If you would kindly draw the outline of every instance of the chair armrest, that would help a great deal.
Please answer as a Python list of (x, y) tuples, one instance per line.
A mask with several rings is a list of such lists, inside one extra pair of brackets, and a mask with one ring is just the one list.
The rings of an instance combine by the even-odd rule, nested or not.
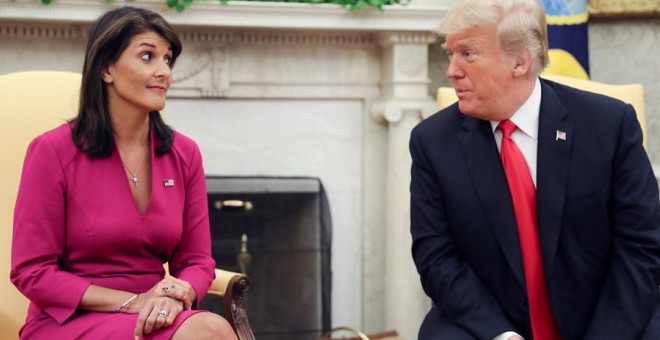
[(224, 313), (225, 317), (232, 327), (238, 336), (239, 340), (255, 340), (245, 309), (245, 292), (249, 289), (250, 283), (249, 278), (245, 275), (216, 268), (215, 273), (216, 277), (213, 281), (208, 291), (209, 294), (222, 296), (224, 301)]
[[(224, 296), (231, 283), (231, 280), (235, 278), (241, 278), (242, 274), (235, 272), (228, 271), (215, 268), (215, 278), (209, 288), (208, 293), (213, 295)], [(248, 285), (249, 287), (249, 280)]]

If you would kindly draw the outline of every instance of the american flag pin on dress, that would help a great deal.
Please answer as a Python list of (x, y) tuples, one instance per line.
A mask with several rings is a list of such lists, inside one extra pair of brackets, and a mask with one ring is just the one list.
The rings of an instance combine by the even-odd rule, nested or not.
[(173, 187), (174, 185), (174, 180), (172, 179), (165, 179), (164, 182), (164, 186), (167, 187)]
[(562, 140), (560, 141), (566, 141), (567, 137), (566, 132), (558, 130), (556, 130), (556, 141)]

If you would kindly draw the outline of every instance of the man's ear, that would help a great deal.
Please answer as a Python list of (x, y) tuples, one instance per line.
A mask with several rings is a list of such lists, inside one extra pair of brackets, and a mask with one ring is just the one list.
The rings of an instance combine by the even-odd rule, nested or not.
[(111, 66), (107, 66), (102, 70), (101, 75), (102, 80), (107, 84), (113, 83), (114, 78), (113, 78), (111, 70), (112, 66), (110, 65)]
[(515, 61), (513, 69), (513, 73), (514, 77), (520, 77), (525, 75), (529, 73), (531, 66), (532, 61), (531, 54), (528, 50), (520, 52), (516, 54), (514, 61)]

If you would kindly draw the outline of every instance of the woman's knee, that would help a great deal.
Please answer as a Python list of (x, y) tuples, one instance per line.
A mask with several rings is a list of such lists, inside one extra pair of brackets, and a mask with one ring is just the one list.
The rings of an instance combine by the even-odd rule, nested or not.
[(183, 323), (175, 333), (172, 339), (175, 340), (183, 339), (218, 340), (234, 340), (238, 338), (230, 325), (224, 318), (216, 314), (209, 312), (204, 312), (192, 315)]

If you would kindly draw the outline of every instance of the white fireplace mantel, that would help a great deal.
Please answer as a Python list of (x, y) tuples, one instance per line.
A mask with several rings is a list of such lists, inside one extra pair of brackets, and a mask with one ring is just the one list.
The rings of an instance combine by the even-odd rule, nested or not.
[(351, 12), (341, 6), (329, 4), (283, 3), (267, 2), (241, 1), (235, 0), (223, 5), (219, 1), (197, 2), (180, 13), (167, 7), (164, 0), (119, 0), (114, 3), (107, 3), (102, 0), (57, 0), (49, 6), (43, 5), (37, 0), (18, 0), (12, 3), (4, 4), (0, 7), (0, 20), (5, 20), (78, 23), (88, 23), (94, 20), (105, 11), (119, 5), (130, 5), (148, 8), (160, 12), (172, 25), (181, 26), (237, 28), (294, 29), (368, 31), (433, 31), (446, 11), (446, 6), (420, 5), (390, 5), (382, 12), (372, 9), (361, 12)]
[(88, 27), (100, 14), (116, 6), (129, 5), (144, 7), (160, 12), (179, 31), (185, 49), (174, 69), (168, 104), (168, 121), (197, 140), (205, 157), (205, 170), (213, 174), (288, 174), (321, 177), (329, 197), (333, 222), (332, 261), (332, 326), (349, 326), (369, 331), (395, 329), (407, 339), (414, 339), (429, 304), (422, 291), (410, 254), (408, 191), (410, 161), (407, 146), (410, 129), (426, 115), (435, 110), (435, 104), (428, 94), (428, 45), (436, 41), (434, 30), (447, 11), (444, 5), (418, 5), (386, 6), (384, 13), (373, 9), (358, 14), (336, 5), (231, 1), (224, 6), (218, 2), (196, 2), (181, 13), (167, 7), (164, 0), (117, 0), (114, 4), (99, 0), (57, 0), (47, 7), (36, 0), (18, 0), (0, 3), (0, 74), (39, 69), (80, 72)]

